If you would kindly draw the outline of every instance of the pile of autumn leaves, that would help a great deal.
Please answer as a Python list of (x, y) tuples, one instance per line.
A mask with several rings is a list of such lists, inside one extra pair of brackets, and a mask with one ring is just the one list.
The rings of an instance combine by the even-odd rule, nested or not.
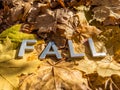
[[(119, 41), (120, 33), (120, 26), (119, 28), (120, 20), (120, 1), (118, 0), (75, 0), (53, 0), (55, 1), (49, 0), (50, 1), (45, 0), (41, 1), (42, 0), (5, 0), (1, 1), (3, 6), (0, 10), (0, 26), (1, 26), (0, 30), (4, 30), (0, 35), (0, 47), (1, 47), (0, 51), (1, 55), (0, 60), (0, 67), (5, 68), (7, 67), (2, 64), (9, 64), (11, 65), (6, 69), (11, 71), (11, 67), (16, 73), (11, 72), (7, 73), (4, 71), (0, 71), (0, 79), (5, 82), (0, 86), (0, 89), (7, 90), (6, 85), (10, 86), (8, 90), (13, 90), (19, 87), (19, 90), (79, 90), (120, 90), (120, 72), (119, 68), (120, 56), (120, 39)], [(35, 45), (35, 51), (24, 56), (24, 58), (19, 61), (16, 60), (14, 52), (17, 52), (14, 47), (17, 48), (23, 39), (36, 39), (39, 41)], [(37, 58), (49, 41), (54, 41), (58, 48), (61, 52), (63, 57), (61, 60), (57, 60), (54, 56), (52, 57), (48, 57), (42, 61)], [(91, 57), (91, 55), (87, 41), (88, 38), (93, 38), (97, 52), (101, 52), (102, 51), (107, 52), (107, 56), (104, 58), (95, 58)], [(86, 55), (83, 59), (70, 59), (67, 42), (68, 39), (72, 39), (74, 47), (76, 53), (84, 52)], [(9, 26), (13, 26), (11, 28), (5, 29)], [(8, 47), (5, 43), (5, 40), (9, 45)], [(18, 25), (12, 25), (16, 23)], [(16, 82), (12, 81), (16, 79)], [(29, 68), (33, 67), (33, 69)]]

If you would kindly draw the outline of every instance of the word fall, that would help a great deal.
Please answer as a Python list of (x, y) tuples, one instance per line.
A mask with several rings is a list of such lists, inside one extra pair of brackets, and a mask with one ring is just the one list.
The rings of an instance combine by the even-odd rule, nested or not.
[[(54, 42), (49, 42), (48, 44), (39, 57), (39, 59), (46, 59), (44, 58), (48, 55), (54, 55), (58, 58), (56, 59), (61, 59), (62, 57), (60, 53), (58, 51), (57, 47)], [(34, 44), (38, 41), (36, 40), (23, 40), (19, 51), (18, 56), (19, 58), (23, 58), (25, 51), (33, 51), (34, 47), (35, 46), (30, 46), (30, 44)], [(96, 52), (94, 44), (92, 38), (89, 38), (88, 41), (91, 52), (93, 57), (105, 57), (106, 55), (106, 53), (102, 52), (103, 53), (98, 53)], [(68, 44), (70, 53), (70, 57), (73, 58), (77, 58), (84, 57), (84, 53), (76, 54), (74, 52), (73, 45), (71, 40), (68, 40)], [(53, 51), (51, 51), (52, 48)]]

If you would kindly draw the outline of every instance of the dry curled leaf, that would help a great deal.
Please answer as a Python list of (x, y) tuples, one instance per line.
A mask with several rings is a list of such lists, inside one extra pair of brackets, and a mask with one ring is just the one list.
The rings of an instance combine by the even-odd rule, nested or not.
[(77, 38), (76, 37), (81, 41), (79, 42), (83, 42), (82, 43), (86, 41), (86, 39), (88, 39), (90, 37), (95, 37), (101, 33), (103, 31), (101, 31), (94, 26), (89, 25), (89, 24), (85, 16), (85, 13), (82, 11), (77, 13), (78, 19), (79, 24), (78, 24), (76, 28), (76, 32), (74, 33), (73, 38)]
[[(70, 21), (71, 17), (72, 19), (74, 14), (71, 10), (67, 9), (57, 9), (53, 11), (48, 10), (48, 12), (44, 14), (40, 15), (37, 17), (35, 27), (38, 28), (39, 28), (38, 35), (43, 38), (46, 39), (50, 40), (57, 41), (56, 44), (61, 47), (64, 47), (65, 46), (65, 42), (66, 40), (64, 39), (68, 39), (72, 37), (74, 30), (72, 23), (74, 23)], [(64, 42), (60, 44), (59, 41)], [(59, 33), (58, 35), (56, 34)], [(55, 38), (56, 37), (58, 38)]]
[(99, 76), (98, 73), (91, 73), (93, 74), (88, 74), (87, 76), (89, 84), (89, 85), (92, 89), (93, 90), (100, 90), (98, 89), (103, 90), (104, 90), (104, 85), (107, 78)]
[[(75, 13), (75, 11), (67, 9), (57, 9), (53, 11), (51, 11), (48, 13), (40, 15), (37, 17), (35, 27), (38, 28), (39, 28), (38, 34), (41, 38), (41, 35), (45, 40), (48, 36), (49, 38), (49, 40), (58, 41), (60, 40), (57, 40), (63, 38), (62, 40), (66, 39), (70, 39), (74, 37), (78, 37), (81, 42), (82, 42), (86, 41), (84, 40), (90, 37), (93, 37), (99, 34), (100, 32), (101, 34), (101, 31), (95, 27), (94, 26), (90, 26), (86, 19), (85, 14), (86, 13), (82, 11), (80, 12)], [(66, 45), (64, 44), (61, 46), (63, 47)], [(56, 42), (57, 46), (58, 45), (60, 44)], [(59, 35), (57, 35), (55, 34), (59, 33)], [(57, 38), (55, 38), (55, 36), (59, 37)], [(62, 42), (64, 42), (63, 40)], [(54, 34), (51, 34), (52, 33)]]
[(11, 14), (10, 18), (11, 16), (11, 21), (14, 22), (15, 22), (21, 19), (23, 15), (22, 12), (23, 14), (23, 8), (21, 4), (17, 4), (19, 5), (13, 8), (11, 8)]
[(25, 23), (27, 24), (22, 24), (21, 29), (21, 31), (27, 33), (31, 33), (32, 32), (34, 27), (32, 26), (34, 25), (29, 24)]
[(115, 74), (114, 74), (109, 77), (103, 77), (99, 75), (97, 74), (99, 73), (94, 73), (86, 75), (88, 79), (89, 85), (92, 89), (93, 90), (119, 90), (120, 88), (120, 84), (119, 79), (120, 81), (120, 76)]
[(58, 10), (50, 11), (49, 9), (49, 12), (45, 14), (43, 14), (39, 16), (38, 17), (36, 20), (36, 22), (35, 27), (40, 29), (39, 30), (38, 32), (40, 36), (40, 33), (48, 33), (52, 31), (52, 33), (53, 31), (55, 35), (57, 33), (57, 29), (59, 29), (60, 32), (61, 30), (61, 36), (63, 36), (67, 38), (71, 37), (74, 31), (74, 28), (73, 28), (71, 23), (74, 23), (72, 22), (70, 22), (70, 20), (73, 16), (74, 14), (75, 13), (68, 9), (56, 9)]
[(22, 19), (24, 22), (27, 18), (28, 14), (30, 11), (32, 6), (31, 3), (27, 2), (28, 3), (24, 3), (24, 13), (22, 17)]
[(119, 0), (101, 0), (103, 1), (97, 0), (93, 0), (92, 5), (96, 5), (96, 7), (92, 10), (94, 13), (94, 14), (93, 18), (97, 20), (98, 21), (103, 22), (104, 25), (115, 25), (120, 24), (120, 4), (119, 6), (120, 2)]
[(55, 25), (54, 27), (55, 21), (55, 20), (53, 16), (49, 14), (45, 14), (38, 16), (36, 19), (36, 21), (35, 28), (39, 28), (38, 34), (43, 33), (48, 33), (53, 30), (54, 32)]
[(120, 35), (120, 30), (119, 26), (113, 26), (115, 27), (109, 26), (107, 27), (106, 27), (105, 31), (100, 34), (100, 36), (97, 36), (100, 38), (98, 39), (104, 42), (105, 42), (106, 46), (106, 48), (111, 49), (112, 53), (110, 54), (115, 56), (113, 56), (115, 61), (120, 62), (120, 56), (119, 58), (120, 52), (120, 43), (119, 39)]

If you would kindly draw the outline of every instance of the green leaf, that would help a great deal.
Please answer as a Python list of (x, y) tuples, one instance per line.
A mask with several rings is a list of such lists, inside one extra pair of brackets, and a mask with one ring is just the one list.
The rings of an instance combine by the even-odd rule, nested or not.
[(35, 35), (33, 34), (29, 34), (21, 32), (20, 33), (21, 24), (17, 24), (3, 31), (0, 35), (0, 40), (3, 40), (7, 37), (11, 39), (11, 41), (18, 42), (20, 42), (24, 39), (35, 39)]

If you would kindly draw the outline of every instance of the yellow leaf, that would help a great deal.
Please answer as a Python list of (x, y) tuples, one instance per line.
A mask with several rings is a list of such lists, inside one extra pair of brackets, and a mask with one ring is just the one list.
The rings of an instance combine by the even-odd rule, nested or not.
[[(2, 83), (0, 85), (0, 90), (16, 90), (18, 86), (19, 82), (19, 80), (18, 76), (20, 76), (22, 74), (28, 74), (34, 72), (37, 68), (39, 64), (40, 66), (40, 62), (37, 57), (39, 56), (35, 54), (34, 57), (36, 57), (31, 59), (33, 60), (28, 61), (28, 57), (33, 57), (31, 53), (33, 52), (25, 54), (23, 59), (18, 59), (15, 57), (17, 53), (17, 50), (13, 50), (13, 46), (12, 46), (13, 44), (9, 38), (6, 38), (4, 42), (0, 44), (0, 48), (1, 46), (0, 51), (0, 80)], [(38, 53), (34, 51), (33, 53)]]

